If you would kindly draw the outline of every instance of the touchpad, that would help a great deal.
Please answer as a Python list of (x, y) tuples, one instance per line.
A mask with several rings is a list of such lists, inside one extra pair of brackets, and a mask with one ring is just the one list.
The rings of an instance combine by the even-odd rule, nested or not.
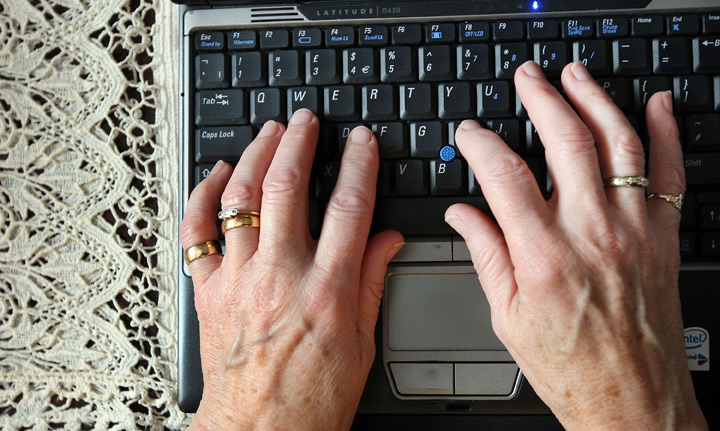
[(401, 351), (429, 351), (452, 350), (461, 351), (484, 350), (506, 350), (493, 331), (491, 325), (489, 305), (475, 273), (425, 273), (419, 274), (405, 273), (391, 274), (387, 276), (386, 293), (387, 321), (390, 349)]

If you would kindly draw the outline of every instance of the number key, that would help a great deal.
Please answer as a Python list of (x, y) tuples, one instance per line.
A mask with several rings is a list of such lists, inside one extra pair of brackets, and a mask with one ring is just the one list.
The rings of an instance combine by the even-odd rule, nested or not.
[(526, 43), (500, 43), (495, 46), (496, 72), (496, 77), (499, 79), (513, 79), (516, 69), (528, 60), (528, 51)]

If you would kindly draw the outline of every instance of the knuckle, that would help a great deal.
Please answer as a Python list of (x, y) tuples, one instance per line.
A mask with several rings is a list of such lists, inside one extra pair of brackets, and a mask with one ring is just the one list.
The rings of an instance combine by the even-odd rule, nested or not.
[(246, 205), (251, 204), (255, 204), (258, 200), (258, 193), (255, 188), (246, 182), (241, 180), (236, 180), (230, 182), (222, 196), (221, 201), (224, 208)]
[(508, 181), (508, 179), (515, 180), (523, 178), (528, 171), (527, 165), (525, 163), (516, 153), (503, 153), (497, 154), (489, 160), (488, 167), (485, 172), (489, 181), (493, 181), (497, 180)]
[(374, 205), (372, 200), (367, 194), (356, 188), (352, 187), (344, 187), (336, 190), (330, 200), (328, 207), (328, 212), (333, 215), (339, 215), (347, 217), (358, 218), (368, 216), (372, 213)]
[(295, 167), (288, 166), (282, 166), (269, 172), (263, 183), (262, 192), (271, 195), (284, 195), (289, 194), (293, 195), (300, 192), (302, 181), (302, 176)]
[(644, 150), (639, 138), (634, 132), (623, 132), (612, 137), (609, 142), (611, 153), (616, 156), (624, 158), (630, 158), (644, 162)]
[(560, 151), (569, 153), (584, 154), (590, 151), (595, 151), (595, 141), (591, 132), (583, 125), (578, 124), (561, 127), (556, 129), (555, 136), (556, 147)]
[(194, 245), (190, 243), (203, 226), (203, 218), (197, 215), (186, 214), (180, 226), (180, 234), (181, 242), (183, 243), (188, 247)]

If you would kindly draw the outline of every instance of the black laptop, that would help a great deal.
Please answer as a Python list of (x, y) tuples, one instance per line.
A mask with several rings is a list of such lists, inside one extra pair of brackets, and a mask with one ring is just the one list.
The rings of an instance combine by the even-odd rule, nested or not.
[[(688, 364), (691, 369), (698, 400), (711, 423), (720, 415), (720, 367), (710, 364), (720, 327), (716, 314), (720, 301), (720, 0), (600, 0), (351, 1), (313, 1), (175, 0), (180, 6), (180, 217), (191, 191), (220, 159), (235, 164), (262, 124), (270, 119), (285, 122), (295, 110), (307, 107), (318, 114), (322, 124), (310, 195), (310, 233), (320, 233), (323, 211), (337, 178), (340, 159), (349, 130), (363, 123), (377, 134), (381, 159), (373, 230), (396, 229), (406, 235), (407, 243), (389, 267), (376, 337), (377, 355), (352, 429), (562, 429), (539, 399), (491, 328), (487, 302), (479, 285), (463, 240), (442, 220), (446, 208), (460, 201), (490, 212), (473, 173), (454, 147), (454, 132), (462, 120), (473, 117), (500, 135), (528, 164), (547, 197), (552, 193), (542, 146), (536, 132), (516, 94), (512, 79), (517, 66), (534, 59), (558, 87), (561, 69), (571, 61), (583, 61), (646, 141), (644, 110), (649, 94), (672, 89), (683, 143), (688, 185), (680, 236), (683, 262), (680, 281)], [(197, 323), (188, 268), (179, 255), (179, 407), (194, 412), (203, 394)]]

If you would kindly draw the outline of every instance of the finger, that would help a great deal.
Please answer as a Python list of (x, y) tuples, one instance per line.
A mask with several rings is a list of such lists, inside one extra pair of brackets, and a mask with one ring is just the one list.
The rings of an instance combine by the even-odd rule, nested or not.
[[(649, 192), (668, 194), (676, 196), (685, 191), (686, 185), (682, 151), (677, 124), (673, 115), (672, 96), (669, 92), (664, 92), (653, 95), (647, 104), (646, 119), (650, 138), (649, 151)], [(677, 232), (677, 226), (680, 221), (680, 213), (671, 203), (659, 198), (651, 198), (647, 203), (648, 212), (652, 220), (665, 226), (670, 226), (673, 232)]]
[[(208, 241), (217, 240), (218, 234), (216, 225), (218, 205), (222, 193), (232, 173), (231, 165), (220, 160), (212, 170), (209, 176), (198, 184), (190, 195), (180, 229), (180, 237), (183, 249)], [(202, 285), (221, 263), (222, 255), (210, 255), (191, 262), (189, 266), (195, 285)]]
[(385, 231), (374, 236), (367, 242), (361, 268), (360, 288), (358, 296), (358, 329), (366, 338), (370, 344), (374, 345), (374, 330), (376, 325), (388, 263), (405, 243), (401, 233), (394, 231)]
[[(254, 140), (243, 153), (222, 196), (222, 209), (237, 208), (242, 211), (261, 211), (262, 184), (285, 129), (281, 124), (274, 121), (268, 121)], [(225, 231), (226, 253), (230, 262), (249, 259), (257, 249), (259, 234), (259, 228), (237, 228)]]
[(595, 208), (597, 203), (604, 203), (606, 199), (602, 184), (595, 145), (592, 134), (555, 88), (547, 81), (538, 65), (530, 61), (519, 67), (515, 75), (515, 84), (519, 95), (544, 145), (546, 158), (556, 192), (557, 200), (561, 208), (570, 206), (585, 208)]
[[(604, 89), (597, 84), (582, 63), (578, 62), (566, 66), (562, 76), (563, 86), (567, 94), (595, 138), (601, 173), (605, 179), (616, 176), (644, 175), (645, 157), (642, 143), (635, 130), (624, 115)], [(606, 193), (610, 202), (622, 208), (631, 210), (636, 214), (646, 212), (643, 187), (608, 187)]]
[(346, 273), (354, 279), (360, 269), (359, 264), (364, 253), (371, 224), (375, 200), (375, 195), (379, 161), (377, 142), (371, 131), (364, 127), (356, 127), (349, 136), (342, 157), (338, 180), (328, 203), (318, 244), (316, 263), (335, 273)]
[(456, 134), (456, 141), (461, 152), (474, 172), (493, 214), (507, 237), (508, 243), (517, 244), (517, 251), (528, 250), (528, 232), (543, 230), (551, 223), (548, 207), (540, 191), (533, 174), (523, 160), (505, 144), (497, 134), (482, 127), (474, 121), (466, 120), (460, 126)]
[(300, 109), (293, 115), (276, 151), (262, 186), (262, 210), (260, 234), (258, 250), (262, 253), (270, 254), (272, 259), (297, 253), (305, 253), (310, 243), (308, 224), (308, 191), (312, 165), (319, 132), (319, 121), (313, 113), (306, 109)]
[(504, 334), (503, 323), (505, 317), (509, 316), (509, 309), (518, 289), (515, 281), (514, 270), (508, 246), (501, 230), (486, 214), (474, 207), (464, 204), (455, 204), (446, 211), (445, 221), (463, 237), (471, 254), (474, 267), (478, 275), (480, 283), (491, 307), (493, 326), (496, 333), (502, 340)]

